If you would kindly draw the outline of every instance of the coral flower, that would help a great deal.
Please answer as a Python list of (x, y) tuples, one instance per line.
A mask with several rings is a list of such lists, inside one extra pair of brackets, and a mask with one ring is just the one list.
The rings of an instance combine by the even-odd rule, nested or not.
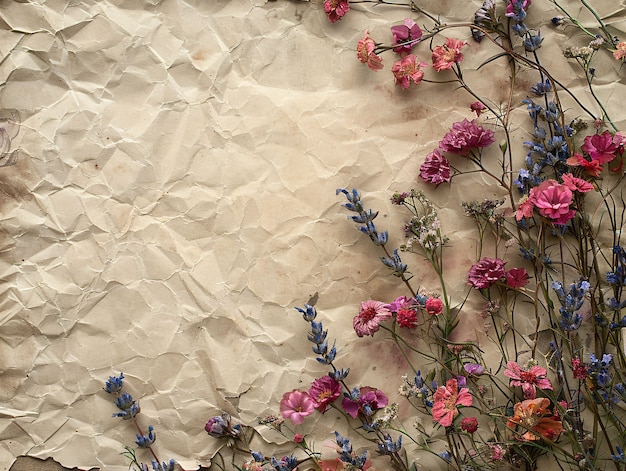
[(478, 289), (488, 288), (505, 277), (505, 262), (500, 259), (495, 259), (487, 257), (484, 257), (471, 267), (468, 274), (468, 285)]
[(424, 162), (420, 167), (420, 171), (419, 175), (425, 182), (432, 183), (438, 186), (442, 183), (450, 181), (450, 176), (451, 174), (449, 161), (439, 152), (439, 149), (436, 149), (427, 155)]
[(330, 22), (334, 23), (341, 19), (350, 9), (348, 0), (325, 0), (324, 5), (324, 9)]
[(445, 386), (438, 387), (433, 396), (434, 402), (432, 409), (432, 418), (441, 425), (446, 427), (451, 426), (458, 413), (458, 407), (463, 406), (472, 406), (472, 398), (468, 388), (462, 388), (459, 390), (457, 379), (448, 379)]
[(353, 318), (353, 326), (358, 336), (361, 337), (368, 335), (374, 336), (372, 335), (379, 330), (379, 323), (392, 317), (392, 314), (383, 302), (372, 300), (368, 300), (360, 304), (360, 311), (358, 315)]
[(539, 398), (535, 399), (530, 399), (514, 405), (514, 416), (508, 420), (507, 425), (509, 428), (515, 430), (516, 436), (519, 440), (534, 441), (544, 438), (550, 440), (554, 440), (559, 436), (563, 429), (561, 421), (548, 410), (550, 402), (548, 398)]
[(553, 388), (550, 380), (546, 378), (547, 370), (544, 368), (537, 365), (534, 365), (529, 368), (522, 368), (517, 362), (509, 361), (503, 374), (511, 379), (510, 386), (521, 386), (525, 399), (536, 399), (536, 388), (552, 390)]
[(370, 69), (375, 71), (383, 69), (382, 58), (375, 53), (376, 44), (373, 39), (369, 36), (369, 32), (366, 30), (362, 39), (359, 40), (357, 46), (357, 56), (360, 62), (367, 64)]
[(462, 61), (463, 55), (461, 52), (461, 48), (467, 44), (468, 42), (452, 38), (446, 38), (446, 44), (433, 48), (432, 55), (432, 59), (433, 65), (436, 71), (439, 72), (443, 70), (448, 70), (452, 67), (454, 63), (458, 63)]
[(533, 200), (528, 197), (529, 196), (525, 196), (518, 202), (518, 206), (516, 210), (516, 220), (519, 221), (524, 218), (528, 218), (532, 217), (534, 206)]
[(319, 412), (324, 413), (327, 409), (341, 394), (341, 387), (339, 382), (329, 376), (323, 376), (313, 381), (308, 393), (310, 397), (315, 403), (315, 408), (319, 410)]
[(596, 160), (603, 164), (609, 162), (614, 159), (619, 148), (619, 144), (615, 142), (612, 134), (608, 131), (605, 131), (601, 134), (595, 134), (591, 136), (586, 136), (583, 144), (580, 148), (586, 153), (587, 153), (592, 160)]
[(588, 160), (579, 153), (575, 153), (565, 161), (569, 166), (582, 166), (587, 174), (594, 177), (598, 177), (602, 170), (604, 165), (597, 160)]
[(307, 392), (296, 390), (284, 393), (284, 394), (280, 403), (280, 411), (283, 418), (291, 420), (294, 424), (302, 424), (305, 417), (311, 415), (315, 409), (315, 403), (310, 397)]
[(417, 85), (423, 80), (424, 73), (420, 68), (425, 67), (429, 65), (424, 62), (418, 62), (416, 56), (412, 54), (410, 54), (395, 62), (392, 68), (392, 72), (394, 75), (396, 82), (401, 88), (405, 90), (409, 88), (411, 84), (411, 80)]
[(626, 57), (626, 41), (623, 41), (618, 43), (616, 47), (617, 49), (613, 53), (613, 57), (617, 60), (624, 60)]
[(462, 155), (466, 155), (470, 150), (489, 146), (495, 141), (493, 131), (484, 129), (483, 127), (477, 124), (475, 120), (469, 121), (465, 119), (461, 122), (453, 123), (451, 129), (444, 136), (439, 143), (439, 147), (444, 151)]
[(550, 179), (543, 182), (537, 187), (531, 189), (530, 197), (533, 201), (534, 206), (539, 209), (541, 215), (550, 219), (556, 224), (564, 225), (575, 216), (575, 210), (570, 209), (569, 205), (571, 204), (573, 195), (571, 190), (566, 186), (561, 184), (554, 180)]
[(413, 46), (422, 37), (423, 33), (420, 27), (411, 18), (406, 18), (403, 25), (392, 26), (391, 29), (394, 39), (393, 45), (399, 45), (393, 49), (395, 53), (404, 54), (410, 54)]

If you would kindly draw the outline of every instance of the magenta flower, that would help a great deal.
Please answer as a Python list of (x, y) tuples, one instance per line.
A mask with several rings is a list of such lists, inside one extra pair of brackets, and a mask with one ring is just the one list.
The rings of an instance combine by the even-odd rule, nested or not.
[[(515, 0), (509, 0), (509, 1), (506, 8), (506, 12), (505, 16), (509, 17), (513, 17), (515, 16), (514, 7)], [(525, 12), (527, 9), (531, 4), (531, 0), (524, 0), (522, 4), (522, 8)]]
[(505, 369), (504, 374), (511, 379), (510, 386), (521, 386), (524, 395), (524, 399), (536, 399), (536, 388), (552, 390), (553, 388), (550, 381), (546, 378), (547, 370), (544, 368), (537, 365), (534, 365), (529, 368), (523, 368), (516, 362), (510, 360), (507, 364), (507, 369)]
[(476, 363), (467, 363), (463, 365), (464, 370), (470, 375), (477, 375), (475, 376), (481, 375), (485, 372), (485, 368), (481, 365)]
[(433, 65), (436, 71), (439, 72), (443, 70), (448, 70), (456, 63), (463, 61), (463, 55), (461, 52), (461, 48), (467, 44), (468, 42), (452, 38), (446, 38), (446, 44), (444, 45), (436, 46), (432, 51), (432, 59)]
[(290, 392), (285, 392), (280, 403), (280, 411), (283, 418), (291, 420), (294, 424), (302, 424), (305, 417), (311, 415), (315, 409), (315, 404), (306, 391), (293, 390)]
[(417, 85), (422, 81), (424, 74), (420, 67), (427, 67), (428, 63), (422, 62), (418, 63), (415, 55), (410, 54), (395, 62), (392, 69), (397, 85), (406, 90), (411, 86), (411, 80)]
[(591, 136), (586, 136), (583, 144), (581, 148), (584, 152), (588, 154), (592, 160), (598, 161), (602, 164), (609, 162), (614, 159), (619, 148), (619, 145), (609, 131), (605, 131), (601, 134), (595, 134)]
[(529, 276), (525, 268), (513, 268), (505, 272), (506, 284), (511, 288), (519, 288), (524, 286), (529, 283)]
[(319, 412), (324, 413), (327, 409), (341, 394), (341, 387), (339, 382), (327, 375), (314, 380), (308, 392), (309, 396), (315, 403), (315, 407)]
[(505, 277), (505, 263), (503, 260), (484, 257), (471, 267), (468, 274), (468, 285), (478, 289), (488, 288)]
[(475, 433), (477, 431), (478, 427), (478, 421), (476, 417), (467, 417), (462, 419), (461, 424), (461, 429), (471, 434)]
[(394, 313), (401, 309), (410, 307), (415, 305), (416, 303), (414, 298), (408, 298), (405, 296), (401, 296), (396, 298), (393, 303), (385, 305), (388, 310)]
[(382, 58), (375, 53), (376, 45), (373, 39), (369, 36), (369, 32), (366, 30), (362, 39), (359, 40), (357, 46), (357, 56), (360, 62), (367, 64), (370, 69), (375, 71), (383, 69)]
[(577, 191), (581, 193), (585, 193), (593, 190), (593, 185), (585, 180), (579, 178), (574, 176), (570, 173), (561, 175), (562, 181), (564, 185), (572, 191)]
[(387, 308), (385, 304), (381, 302), (373, 300), (368, 300), (360, 304), (360, 311), (358, 315), (353, 318), (353, 326), (355, 331), (359, 337), (369, 335), (373, 336), (379, 329), (379, 323), (392, 317), (392, 313)]
[(365, 417), (369, 417), (376, 411), (387, 406), (388, 402), (387, 396), (381, 391), (375, 388), (369, 387), (361, 387), (359, 390), (359, 396), (357, 400), (349, 396), (343, 398), (342, 404), (343, 410), (355, 419), (360, 413)]
[(450, 164), (448, 160), (439, 152), (439, 149), (436, 149), (427, 155), (424, 162), (420, 167), (420, 172), (419, 176), (426, 182), (435, 184), (437, 186), (444, 182), (449, 182), (451, 177)]
[(472, 102), (470, 105), (470, 110), (476, 113), (476, 116), (479, 117), (482, 112), (483, 111), (487, 109), (485, 105), (479, 101), (475, 101), (477, 102)]
[(494, 133), (490, 130), (485, 129), (481, 126), (477, 124), (475, 120), (469, 121), (465, 118), (462, 122), (458, 122), (453, 124), (450, 131), (444, 135), (443, 139), (439, 142), (439, 147), (444, 151), (462, 155), (466, 155), (471, 149), (486, 147), (495, 142)]
[(472, 405), (472, 397), (468, 388), (459, 388), (457, 380), (453, 378), (448, 380), (445, 385), (438, 388), (433, 395), (434, 403), (431, 411), (433, 419), (441, 425), (445, 427), (451, 426), (458, 413), (458, 407)]
[(341, 19), (350, 9), (348, 0), (324, 0), (324, 9), (330, 22), (334, 23)]
[(422, 30), (412, 19), (406, 18), (403, 25), (392, 26), (391, 29), (394, 39), (393, 45), (399, 45), (393, 49), (395, 53), (404, 54), (410, 54), (413, 46), (422, 36)]
[(573, 195), (571, 190), (566, 186), (561, 184), (554, 180), (550, 179), (543, 182), (538, 186), (531, 189), (529, 198), (542, 216), (550, 219), (556, 224), (562, 225), (566, 223), (575, 216), (575, 210), (570, 209), (569, 206), (572, 202)]

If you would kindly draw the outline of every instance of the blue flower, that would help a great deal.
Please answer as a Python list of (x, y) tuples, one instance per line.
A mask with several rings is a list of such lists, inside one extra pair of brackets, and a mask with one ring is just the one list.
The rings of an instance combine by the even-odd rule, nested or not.
[(156, 434), (152, 425), (148, 426), (148, 434), (144, 435), (136, 434), (136, 443), (138, 447), (144, 448), (148, 448), (153, 445), (156, 439)]
[(118, 377), (114, 376), (110, 376), (108, 381), (105, 382), (105, 386), (104, 388), (107, 393), (117, 393), (122, 389), (123, 385), (123, 379), (124, 377), (122, 372)]
[(377, 443), (379, 453), (385, 455), (391, 455), (396, 453), (400, 451), (402, 447), (402, 435), (399, 436), (397, 441), (395, 443), (389, 434), (385, 433), (382, 440)]

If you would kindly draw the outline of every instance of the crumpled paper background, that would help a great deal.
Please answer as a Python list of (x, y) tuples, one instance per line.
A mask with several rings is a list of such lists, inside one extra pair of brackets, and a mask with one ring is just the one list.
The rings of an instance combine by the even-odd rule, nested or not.
[[(356, 338), (350, 326), (360, 301), (372, 298), (389, 301), (405, 292), (380, 264), (373, 246), (347, 220), (334, 189), (359, 187), (367, 204), (381, 211), (377, 225), (390, 231), (391, 243), (400, 244), (403, 214), (388, 203), (391, 193), (422, 185), (416, 181), (419, 166), (453, 122), (470, 116), (468, 94), (426, 82), (405, 92), (393, 84), (391, 53), (384, 55), (386, 70), (374, 74), (356, 60), (354, 48), (366, 28), (379, 42), (391, 42), (389, 27), (412, 15), (406, 8), (355, 6), (346, 18), (333, 26), (326, 20), (321, 1), (255, 0), (84, 0), (0, 3), (0, 119), (20, 114), (21, 125), (11, 149), (19, 149), (17, 164), (0, 169), (2, 307), (0, 311), (0, 470), (8, 470), (17, 456), (51, 457), (68, 467), (127, 469), (122, 446), (134, 442), (133, 426), (110, 417), (115, 408), (102, 386), (109, 375), (124, 372), (129, 392), (142, 403), (141, 423), (156, 426), (160, 457), (177, 459), (186, 470), (208, 465), (219, 444), (202, 430), (207, 419), (225, 410), (244, 423), (254, 424), (256, 417), (276, 413), (282, 392), (307, 385), (325, 369), (316, 363), (305, 340), (306, 325), (294, 310), (317, 292), (320, 317), (337, 342), (339, 365), (351, 368), (351, 381), (381, 387), (398, 384), (407, 367), (390, 342)], [(467, 269), (476, 259), (474, 223), (459, 217), (460, 201), (500, 195), (492, 183), (476, 175), (428, 193), (440, 209), (444, 231), (452, 238), (447, 263), (451, 285), (462, 290)], [(561, 56), (564, 45), (588, 43), (571, 29), (549, 26), (556, 12), (550, 1), (535, 0), (528, 20), (546, 37), (540, 53), (559, 79), (596, 112), (576, 65)], [(469, 83), (498, 103), (505, 101), (506, 64), (496, 63), (476, 73), (468, 70), (486, 57), (481, 45), (470, 43), (464, 65)], [(596, 89), (615, 121), (624, 123), (624, 70), (607, 54), (597, 67)], [(420, 1), (428, 12), (457, 21), (469, 21), (482, 2)], [(623, 1), (603, 0), (593, 4), (618, 36), (626, 31)], [(424, 260), (416, 256), (408, 261), (422, 289), (438, 288)], [(329, 416), (317, 420), (316, 436), (321, 443), (338, 421)], [(537, 77), (522, 75), (513, 102), (518, 104)], [(591, 27), (595, 23), (576, 0), (562, 2)], [(517, 136), (522, 156), (526, 110), (519, 105)], [(264, 431), (269, 442), (281, 438)], [(440, 79), (431, 69), (427, 79)]]

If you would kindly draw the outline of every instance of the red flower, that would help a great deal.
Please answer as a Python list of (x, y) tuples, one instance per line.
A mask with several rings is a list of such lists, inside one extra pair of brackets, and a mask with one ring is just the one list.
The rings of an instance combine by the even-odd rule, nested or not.
[(396, 316), (396, 320), (399, 325), (404, 328), (412, 329), (417, 326), (417, 313), (414, 309), (410, 309), (402, 308), (397, 311)]
[(503, 374), (511, 379), (510, 386), (521, 386), (525, 399), (532, 399), (536, 398), (536, 388), (552, 390), (553, 388), (549, 379), (546, 378), (547, 370), (544, 368), (537, 365), (534, 365), (529, 368), (522, 368), (517, 362), (509, 361)]
[(488, 257), (484, 257), (471, 267), (468, 274), (468, 285), (478, 289), (488, 288), (505, 277), (505, 262), (500, 259), (493, 259)]
[(588, 373), (588, 366), (584, 365), (580, 358), (572, 358), (571, 362), (572, 362), (573, 375), (575, 379), (582, 380), (586, 380)]
[(440, 154), (439, 149), (436, 149), (427, 155), (424, 162), (420, 167), (420, 172), (419, 176), (428, 183), (432, 183), (438, 186), (442, 183), (450, 181), (450, 163), (445, 157)]
[(446, 428), (451, 425), (458, 414), (458, 407), (472, 405), (472, 397), (467, 388), (462, 388), (459, 390), (457, 379), (448, 379), (445, 386), (438, 387), (434, 394), (434, 404), (432, 408), (432, 413), (433, 419)]
[(478, 422), (476, 417), (467, 417), (461, 420), (461, 429), (471, 434), (472, 434), (477, 431), (478, 427)]
[(430, 315), (438, 315), (442, 313), (443, 309), (443, 303), (441, 299), (433, 297), (431, 297), (426, 301), (425, 306), (425, 307), (427, 311)]
[(594, 177), (598, 177), (601, 172), (603, 168), (602, 164), (597, 160), (588, 160), (579, 153), (574, 153), (573, 156), (569, 157), (566, 161), (567, 164), (571, 166), (582, 166), (587, 174)]
[(324, 5), (324, 9), (330, 22), (334, 23), (342, 18), (350, 9), (348, 0), (325, 0)]
[(505, 272), (506, 282), (507, 286), (514, 288), (519, 288), (524, 286), (529, 283), (529, 276), (527, 272), (524, 268), (513, 268)]
[(410, 54), (395, 62), (392, 69), (397, 85), (406, 90), (411, 86), (411, 80), (417, 85), (423, 80), (424, 72), (420, 69), (423, 67), (427, 67), (428, 63), (422, 62), (418, 63), (415, 55)]
[(308, 393), (311, 398), (315, 403), (315, 407), (319, 412), (324, 413), (327, 409), (341, 394), (341, 387), (339, 382), (329, 376), (323, 376), (313, 381)]
[(446, 44), (434, 47), (432, 53), (432, 59), (433, 65), (436, 71), (449, 70), (454, 63), (460, 63), (463, 59), (463, 55), (461, 52), (461, 48), (467, 44), (468, 42), (452, 38), (446, 38)]

